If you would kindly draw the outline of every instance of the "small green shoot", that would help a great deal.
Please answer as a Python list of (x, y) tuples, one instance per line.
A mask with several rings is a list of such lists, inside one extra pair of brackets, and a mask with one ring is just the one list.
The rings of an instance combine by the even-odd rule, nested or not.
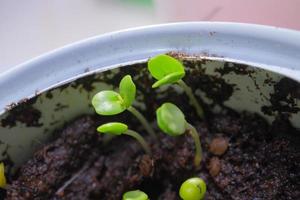
[(0, 165), (0, 188), (1, 188), (5, 189), (7, 185), (5, 174), (5, 167), (3, 162), (1, 162)]
[(142, 191), (140, 190), (135, 190), (133, 191), (129, 191), (123, 194), (123, 196), (122, 200), (149, 200), (148, 195)]
[(184, 200), (201, 200), (204, 198), (206, 191), (206, 185), (203, 179), (196, 177), (192, 178), (190, 178), (185, 181), (181, 186), (179, 192), (180, 197)]
[(142, 136), (138, 133), (135, 131), (128, 129), (128, 126), (125, 124), (118, 122), (112, 122), (101, 125), (97, 129), (97, 130), (100, 134), (101, 133), (112, 135), (121, 135), (123, 134), (128, 135), (132, 137), (138, 141), (147, 154), (151, 155), (151, 151), (149, 146)]
[(141, 123), (145, 128), (146, 130), (152, 137), (156, 137), (154, 131), (151, 126), (142, 114), (136, 109), (132, 106), (133, 103), (135, 99), (136, 93), (136, 87), (130, 75), (125, 75), (120, 82), (119, 87), (119, 93), (111, 90), (107, 90), (101, 91), (94, 96), (92, 100), (92, 104), (96, 112), (100, 115), (115, 115), (121, 113), (126, 110), (127, 110), (133, 114)]
[(175, 105), (171, 103), (165, 103), (159, 107), (156, 112), (158, 126), (163, 132), (171, 136), (178, 136), (183, 134), (187, 132), (191, 135), (195, 143), (195, 153), (194, 164), (197, 168), (199, 166), (202, 158), (202, 150), (199, 136), (195, 128), (185, 120), (185, 117), (182, 111)]
[(193, 105), (196, 110), (198, 116), (202, 119), (204, 118), (204, 113), (202, 108), (196, 99), (192, 91), (192, 89), (181, 79), (185, 76), (185, 72), (184, 67), (182, 63), (176, 59), (170, 56), (163, 54), (155, 56), (148, 61), (148, 69), (153, 77), (157, 80), (152, 86), (154, 88), (164, 85), (169, 84), (177, 83), (185, 92), (189, 98), (190, 100), (191, 105)]

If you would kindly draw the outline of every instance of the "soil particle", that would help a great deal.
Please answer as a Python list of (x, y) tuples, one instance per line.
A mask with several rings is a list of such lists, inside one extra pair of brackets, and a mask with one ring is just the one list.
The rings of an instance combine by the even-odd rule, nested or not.
[(61, 111), (69, 107), (68, 105), (60, 104), (62, 103), (57, 103), (54, 109), (54, 111)]
[[(206, 199), (231, 199), (235, 200), (254, 199), (295, 199), (299, 198), (300, 153), (293, 148), (287, 139), (273, 136), (271, 132), (272, 128), (262, 119), (255, 115), (250, 115), (246, 113), (239, 115), (229, 111), (224, 115), (216, 115), (206, 123), (198, 123), (197, 128), (201, 135), (203, 150), (203, 161), (200, 169), (195, 169), (193, 165), (194, 151), (194, 142), (188, 134), (174, 138), (160, 134), (156, 143), (146, 136), (146, 139), (150, 144), (153, 153), (153, 157), (144, 154), (143, 150), (137, 142), (125, 136), (114, 138), (108, 146), (103, 147), (101, 137), (95, 131), (100, 122), (98, 118), (88, 116), (80, 118), (59, 132), (60, 137), (35, 153), (34, 157), (24, 165), (11, 183), (13, 187), (8, 190), (6, 199), (104, 199), (119, 200), (125, 191), (136, 189), (140, 189), (146, 192), (151, 199), (179, 200), (178, 191), (183, 181), (190, 177), (199, 176), (207, 182), (207, 192)], [(223, 153), (221, 157), (211, 156), (209, 149), (212, 140), (221, 137), (215, 133), (221, 132), (230, 147)], [(239, 128), (229, 129), (230, 121)], [(212, 132), (208, 131), (208, 123)]]
[(212, 127), (211, 125), (212, 130), (216, 132), (220, 132), (225, 134), (229, 136), (230, 137), (235, 136), (239, 134), (240, 134), (242, 127), (240, 120), (234, 120), (234, 119), (230, 117), (216, 116), (212, 121), (211, 123)]
[(24, 124), (28, 127), (38, 127), (43, 125), (39, 122), (39, 120), (41, 116), (41, 112), (37, 109), (35, 108), (31, 105), (26, 103), (16, 107), (9, 111), (6, 117), (1, 120), (1, 126), (4, 127), (10, 127), (10, 128), (15, 126), (17, 122), (23, 123)]
[(53, 95), (51, 91), (47, 91), (45, 95), (46, 98), (51, 99), (53, 98)]
[(213, 138), (209, 146), (209, 150), (212, 154), (217, 155), (223, 155), (226, 151), (228, 147), (228, 139), (218, 136), (220, 137)]
[[(119, 200), (124, 192), (129, 190), (138, 189), (145, 191), (151, 199), (158, 199), (179, 200), (178, 191), (181, 183), (189, 177), (198, 176), (204, 179), (207, 184), (206, 200), (218, 199), (238, 200), (251, 199), (299, 199), (300, 165), (300, 152), (291, 143), (300, 132), (290, 125), (285, 115), (278, 116), (278, 123), (274, 123), (270, 126), (258, 115), (246, 113), (239, 114), (225, 108), (221, 114), (213, 114), (204, 106), (207, 118), (205, 122), (199, 122), (193, 109), (187, 104), (188, 100), (185, 94), (179, 96), (171, 86), (168, 91), (167, 98), (156, 98), (160, 92), (149, 87), (153, 81), (148, 75), (146, 68), (143, 64), (138, 64), (133, 67), (121, 67), (119, 73), (111, 77), (111, 71), (104, 72), (101, 77), (94, 75), (70, 85), (75, 88), (89, 91), (93, 89), (96, 82), (106, 82), (117, 87), (122, 77), (127, 74), (131, 74), (136, 82), (140, 100), (146, 103), (147, 110), (154, 110), (163, 102), (169, 99), (180, 106), (186, 115), (187, 120), (196, 127), (201, 136), (203, 152), (203, 161), (199, 169), (193, 166), (194, 152), (194, 142), (188, 134), (173, 138), (165, 135), (157, 131), (158, 140), (154, 141), (144, 135), (150, 146), (153, 153), (151, 157), (144, 154), (143, 150), (137, 142), (125, 136), (114, 138), (108, 145), (104, 146), (101, 137), (96, 131), (96, 127), (103, 122), (112, 121), (111, 117), (101, 118), (94, 116), (84, 116), (65, 126), (62, 130), (55, 133), (57, 139), (39, 149), (29, 161), (23, 165), (14, 177), (10, 177), (12, 187), (7, 190), (7, 199), (52, 199), (59, 200), (64, 199)], [(185, 80), (194, 90), (200, 89), (216, 103), (221, 104), (231, 96), (236, 86), (226, 83), (221, 77), (203, 74), (205, 70), (200, 66), (203, 61), (184, 61), (188, 71)], [(295, 84), (289, 81), (283, 80), (274, 87), (273, 101), (280, 100), (294, 106), (294, 102), (290, 101), (290, 96), (296, 97), (299, 93), (297, 85), (287, 92), (281, 89)], [(123, 113), (117, 116), (118, 121), (124, 121), (136, 130), (143, 134), (144, 130), (131, 115)], [(243, 66), (236, 68), (228, 66), (227, 71), (218, 71), (222, 74), (229, 73), (233, 70), (239, 74), (252, 74)], [(148, 120), (154, 122), (155, 112), (146, 112), (142, 110)], [(275, 101), (269, 109), (273, 112), (282, 109)], [(16, 113), (9, 124), (20, 120), (15, 118), (22, 113)], [(27, 124), (38, 123), (39, 116), (32, 121)], [(227, 141), (221, 141), (216, 133), (222, 133), (221, 137)], [(217, 142), (210, 142), (217, 138)], [(290, 134), (289, 140), (285, 137)], [(278, 137), (279, 131), (282, 136)]]
[(12, 183), (12, 190), (7, 190), (8, 199), (49, 199), (56, 191), (60, 184), (69, 179), (76, 170), (82, 165), (81, 160), (90, 155), (87, 151), (92, 144), (99, 139), (94, 133), (96, 127), (90, 117), (84, 117), (74, 122), (72, 126), (68, 127), (61, 132), (61, 136), (54, 142), (47, 145), (35, 153), (33, 159), (29, 160), (20, 170), (17, 175), (18, 179)]
[(192, 87), (193, 91), (195, 91), (198, 89), (205, 93), (208, 98), (213, 100), (215, 102), (213, 103), (221, 104), (221, 105), (231, 97), (234, 91), (235, 85), (233, 84), (226, 83), (226, 82), (223, 78), (216, 76), (210, 75), (204, 74), (206, 73), (201, 72), (201, 70), (192, 69), (191, 66), (196, 65), (192, 62), (187, 62), (186, 60), (185, 65), (186, 66), (191, 68), (191, 71), (187, 71), (187, 75), (186, 76), (190, 78), (188, 79), (184, 79), (190, 87)]
[(222, 169), (218, 176), (214, 179), (218, 187), (222, 188), (224, 192), (230, 195), (234, 199), (245, 199), (246, 195), (250, 199), (297, 199), (299, 196), (299, 185), (290, 184), (298, 179), (299, 179), (299, 172), (294, 170), (299, 169), (299, 164), (296, 164), (295, 161), (299, 162), (299, 155), (296, 156), (293, 152), (289, 152), (288, 147), (288, 142), (284, 140), (275, 140), (270, 143), (264, 143), (258, 144), (257, 148), (249, 147), (240, 148), (236, 147), (235, 149), (230, 150), (222, 160)]
[(254, 69), (246, 65), (242, 64), (234, 64), (226, 62), (225, 64), (224, 62), (224, 67), (220, 68), (217, 68), (215, 71), (220, 73), (221, 75), (222, 76), (227, 74), (232, 73), (239, 75), (248, 75), (254, 72)]
[(297, 102), (300, 98), (300, 84), (297, 82), (291, 79), (286, 78), (282, 78), (279, 82), (274, 85), (274, 93), (270, 94), (270, 101), (271, 105), (269, 106), (264, 106), (261, 108), (262, 112), (263, 112), (268, 115), (273, 115), (276, 111), (278, 114), (293, 113), (298, 113), (300, 110), (299, 105), (298, 107)]
[(212, 157), (209, 161), (208, 168), (210, 175), (214, 177), (218, 175), (221, 169), (221, 163), (219, 158), (217, 157)]
[(8, 111), (12, 110), (12, 109), (18, 105), (19, 104), (13, 102), (13, 103), (8, 104), (10, 105), (6, 105), (5, 110)]
[(139, 164), (139, 169), (141, 173), (144, 177), (151, 177), (149, 176), (153, 175), (154, 166), (154, 162), (152, 158), (148, 155), (143, 155)]
[(91, 75), (95, 77), (93, 78), (89, 77), (91, 76), (84, 77), (75, 81), (74, 80), (71, 84), (71, 87), (75, 89), (79, 89), (79, 91), (86, 90), (84, 91), (88, 91), (88, 92), (93, 90), (94, 89), (94, 85), (93, 84), (97, 82), (99, 82), (102, 80), (97, 80), (96, 75)]
[(180, 198), (179, 199), (179, 194), (171, 189), (172, 188), (167, 188), (165, 192), (162, 194), (158, 200), (179, 200)]

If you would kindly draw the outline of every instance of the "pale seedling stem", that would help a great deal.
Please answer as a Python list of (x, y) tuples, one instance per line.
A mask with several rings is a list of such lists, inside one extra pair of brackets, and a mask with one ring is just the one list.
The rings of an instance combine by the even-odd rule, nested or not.
[(145, 151), (148, 155), (151, 155), (151, 151), (149, 146), (142, 136), (138, 133), (132, 130), (128, 129), (128, 130), (123, 133), (123, 134), (128, 135), (136, 139), (141, 145)]
[(197, 115), (201, 118), (203, 119), (204, 117), (204, 113), (202, 108), (199, 104), (194, 95), (191, 88), (182, 80), (180, 80), (177, 82), (185, 92), (189, 98), (190, 99), (190, 103), (193, 105), (196, 110)]
[(130, 112), (139, 120), (146, 130), (151, 136), (151, 137), (156, 138), (156, 137), (155, 133), (153, 129), (144, 116), (136, 109), (132, 106), (131, 106), (126, 109)]
[(190, 124), (188, 122), (186, 123), (188, 132), (192, 137), (195, 143), (195, 150), (194, 165), (197, 167), (199, 167), (200, 163), (202, 159), (202, 149), (200, 139), (198, 133), (195, 128), (195, 127)]

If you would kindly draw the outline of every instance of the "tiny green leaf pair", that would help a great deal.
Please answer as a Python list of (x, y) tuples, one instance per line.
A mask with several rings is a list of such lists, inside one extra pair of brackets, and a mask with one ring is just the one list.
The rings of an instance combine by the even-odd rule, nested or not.
[(192, 91), (192, 90), (182, 79), (185, 75), (185, 71), (184, 67), (182, 63), (176, 59), (170, 56), (163, 54), (150, 58), (148, 62), (148, 69), (152, 76), (157, 80), (152, 86), (152, 88), (156, 88), (163, 85), (177, 83), (185, 92), (189, 98), (191, 104), (196, 110), (198, 116), (202, 119), (204, 118), (204, 113), (202, 108), (198, 102)]
[(136, 87), (132, 80), (131, 76), (130, 75), (126, 75), (120, 82), (119, 87), (119, 93), (109, 90), (105, 90), (98, 93), (94, 96), (92, 100), (92, 104), (94, 107), (96, 112), (101, 115), (113, 115), (118, 114), (124, 111), (131, 106), (133, 102), (135, 99), (136, 91)]
[(163, 132), (171, 136), (178, 136), (183, 134), (187, 132), (191, 135), (195, 143), (195, 153), (194, 164), (197, 168), (199, 166), (202, 158), (202, 151), (200, 139), (198, 134), (195, 128), (185, 120), (185, 117), (182, 111), (175, 105), (171, 103), (165, 103), (159, 107), (156, 112), (158, 126)]
[(185, 71), (183, 66), (182, 63), (177, 60), (176, 59), (164, 54), (160, 55), (159, 55), (152, 58), (148, 61), (148, 69), (153, 77), (158, 80), (152, 85), (152, 89), (166, 84), (170, 84), (178, 82), (182, 78), (185, 76)]
[(126, 110), (127, 110), (133, 114), (141, 123), (148, 133), (154, 138), (156, 137), (153, 129), (148, 122), (144, 116), (136, 109), (132, 106), (133, 103), (135, 99), (136, 93), (136, 87), (130, 75), (125, 75), (122, 79), (119, 84), (119, 93), (111, 90), (107, 90), (101, 91), (95, 95), (94, 96), (92, 100), (92, 104), (96, 112), (100, 115), (115, 115), (121, 113)]

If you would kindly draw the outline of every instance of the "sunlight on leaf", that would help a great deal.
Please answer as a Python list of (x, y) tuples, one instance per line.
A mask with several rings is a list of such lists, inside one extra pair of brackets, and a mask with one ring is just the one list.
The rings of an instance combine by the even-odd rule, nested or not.
[(176, 72), (172, 73), (155, 82), (152, 86), (152, 88), (155, 88), (163, 85), (168, 84), (174, 83), (181, 79), (185, 74), (181, 72)]
[(186, 121), (184, 115), (180, 109), (175, 105), (171, 103), (165, 103), (160, 107), (158, 108), (156, 112), (158, 125), (162, 131), (169, 135), (174, 136), (180, 135), (184, 133), (186, 129)]
[[(164, 84), (171, 83), (173, 83), (181, 79), (185, 74), (184, 67), (182, 63), (176, 59), (170, 56), (163, 54), (151, 58), (148, 62), (148, 69), (153, 77), (158, 80), (161, 80), (167, 76), (176, 73), (176, 76), (173, 75), (172, 78), (167, 78), (164, 82)], [(168, 81), (170, 82), (165, 82)]]
[(126, 108), (130, 107), (135, 99), (136, 93), (136, 87), (130, 75), (125, 75), (127, 76), (123, 77), (119, 85), (119, 90), (120, 94), (123, 99), (124, 103), (126, 107)]
[(116, 92), (112, 91), (106, 90), (98, 93), (94, 96), (92, 100), (92, 104), (95, 109), (96, 112), (101, 115), (113, 115), (118, 114), (124, 111), (126, 108), (123, 103), (122, 97)]
[(140, 190), (133, 190), (135, 191), (130, 191), (126, 192), (123, 196), (123, 199), (121, 200), (148, 200), (148, 195), (142, 191)]
[(120, 135), (126, 131), (128, 130), (128, 126), (126, 124), (118, 122), (109, 122), (111, 123), (107, 123), (102, 125), (97, 128), (97, 131), (101, 133), (116, 135)]

